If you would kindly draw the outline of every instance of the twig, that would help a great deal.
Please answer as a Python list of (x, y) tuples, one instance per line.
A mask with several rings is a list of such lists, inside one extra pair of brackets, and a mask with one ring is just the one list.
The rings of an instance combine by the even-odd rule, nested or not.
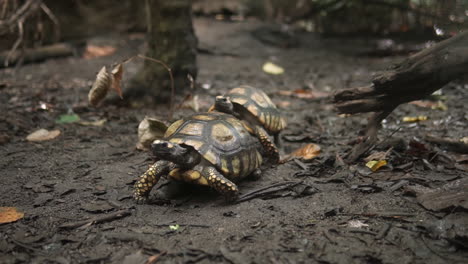
[[(297, 182), (291, 181), (287, 181), (285, 182), (277, 183), (272, 185), (261, 188), (250, 192), (240, 196), (240, 197), (234, 202), (239, 203), (270, 194), (290, 188), (302, 183), (302, 181)], [(269, 190), (269, 189), (273, 189), (274, 190)]]
[(23, 4), (16, 12), (15, 14), (14, 14), (6, 20), (0, 20), (0, 35), (7, 31), (15, 24), (20, 20), (24, 20), (28, 15), (38, 7), (42, 1), (40, 0), (29, 0)]
[(41, 2), (40, 7), (44, 12), (50, 19), (54, 24), (55, 26), (55, 40), (57, 41), (60, 37), (60, 24), (58, 19), (48, 7), (46, 4), (42, 3)]
[(146, 262), (145, 264), (152, 264), (156, 263), (159, 259), (161, 257), (167, 254), (167, 251), (162, 251), (162, 252), (156, 255), (150, 256)]
[(383, 239), (388, 233), (391, 228), (391, 224), (387, 223), (386, 223), (384, 227), (379, 231), (375, 238), (377, 240)]
[(172, 118), (174, 107), (173, 102), (175, 94), (174, 81), (174, 80), (171, 68), (168, 65), (161, 61), (156, 59), (152, 58), (139, 54), (136, 56), (139, 57), (143, 59), (145, 59), (161, 64), (168, 72), (170, 76), (171, 82), (171, 93), (170, 106), (170, 110), (168, 119), (171, 120)]
[(18, 37), (13, 46), (8, 53), (5, 60), (4, 65), (6, 67), (8, 67), (10, 58), (11, 58), (19, 46), (23, 41), (24, 32), (23, 27), (23, 19), (19, 19), (17, 23), (18, 23)]
[(85, 225), (90, 226), (90, 225), (105, 222), (114, 220), (122, 218), (127, 216), (131, 214), (131, 210), (122, 210), (112, 213), (103, 215), (92, 218), (87, 220), (83, 220), (75, 222), (63, 224), (58, 227), (65, 229), (70, 229), (80, 227)]
[(365, 130), (366, 132), (362, 142), (355, 146), (352, 150), (350, 154), (346, 160), (350, 163), (356, 161), (359, 157), (373, 147), (373, 146), (377, 140), (377, 134), (379, 129), (381, 125), (381, 121), (387, 117), (397, 106), (394, 106), (380, 112), (374, 114), (371, 118)]
[(22, 248), (30, 250), (34, 252), (39, 255), (45, 256), (48, 254), (42, 250), (38, 249), (35, 248), (18, 241), (11, 239), (12, 242), (18, 246), (22, 247)]

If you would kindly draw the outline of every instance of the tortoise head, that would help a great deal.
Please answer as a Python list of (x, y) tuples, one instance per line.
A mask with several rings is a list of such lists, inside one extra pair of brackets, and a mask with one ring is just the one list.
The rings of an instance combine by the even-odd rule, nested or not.
[(182, 167), (186, 167), (190, 168), (196, 165), (200, 160), (200, 155), (196, 151), (196, 150), (191, 147), (187, 147), (167, 141), (161, 140), (154, 140), (151, 146), (152, 153), (158, 158), (162, 160), (170, 161)]
[(225, 96), (217, 96), (215, 100), (215, 104), (214, 106), (216, 110), (221, 112), (229, 114), (233, 114), (234, 112), (234, 105), (230, 98)]

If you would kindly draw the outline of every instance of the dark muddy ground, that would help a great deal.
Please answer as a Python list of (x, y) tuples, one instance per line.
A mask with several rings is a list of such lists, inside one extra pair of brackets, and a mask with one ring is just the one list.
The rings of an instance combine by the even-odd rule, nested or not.
[[(281, 182), (294, 181), (303, 183), (268, 196), (236, 204), (227, 204), (217, 194), (206, 189), (170, 184), (153, 193), (153, 204), (136, 205), (131, 197), (133, 181), (152, 163), (148, 153), (135, 150), (138, 123), (146, 114), (163, 118), (167, 115), (167, 105), (123, 108), (108, 105), (95, 110), (77, 106), (86, 104), (88, 90), (100, 67), (142, 51), (143, 39), (137, 36), (96, 39), (95, 43), (113, 45), (119, 49), (114, 55), (93, 59), (71, 58), (51, 60), (44, 63), (0, 70), (0, 131), (1, 135), (0, 188), (1, 206), (14, 206), (25, 213), (24, 218), (16, 222), (0, 225), (0, 263), (145, 263), (152, 255), (160, 263), (464, 263), (468, 260), (467, 205), (467, 157), (441, 148), (424, 140), (426, 134), (459, 139), (467, 136), (467, 83), (459, 82), (442, 89), (448, 111), (435, 110), (411, 105), (400, 106), (386, 121), (380, 135), (383, 141), (374, 151), (386, 151), (393, 147), (387, 158), (389, 165), (372, 174), (362, 160), (348, 168), (339, 163), (366, 122), (365, 116), (339, 117), (327, 99), (303, 99), (277, 94), (283, 90), (308, 89), (329, 93), (339, 89), (367, 84), (374, 72), (385, 68), (401, 58), (373, 58), (358, 55), (371, 48), (367, 40), (327, 39), (311, 34), (299, 34), (297, 47), (286, 49), (264, 44), (250, 33), (262, 24), (255, 22), (233, 23), (196, 19), (196, 30), (204, 52), (199, 55), (199, 83), (211, 88), (199, 90), (201, 108), (206, 110), (214, 96), (240, 84), (249, 84), (265, 89), (286, 115), (289, 125), (283, 135), (285, 151), (290, 151), (306, 143), (316, 143), (322, 147), (322, 155), (307, 164), (293, 161), (264, 169), (261, 179), (238, 183), (242, 193)], [(83, 120), (107, 119), (103, 126), (84, 126), (76, 123), (58, 124), (55, 119), (74, 108)], [(39, 143), (27, 142), (25, 136), (39, 128), (60, 129), (61, 135), (56, 139)], [(262, 64), (270, 60), (285, 68), (285, 74), (274, 76), (262, 72)], [(403, 116), (427, 115), (429, 120), (419, 123), (402, 123)], [(52, 105), (49, 111), (37, 110), (41, 101)], [(126, 68), (127, 79), (137, 70), (137, 64)], [(102, 221), (96, 220), (117, 213), (123, 216)], [(190, 113), (189, 108), (176, 112), (175, 118)], [(443, 185), (446, 191), (429, 192)]]

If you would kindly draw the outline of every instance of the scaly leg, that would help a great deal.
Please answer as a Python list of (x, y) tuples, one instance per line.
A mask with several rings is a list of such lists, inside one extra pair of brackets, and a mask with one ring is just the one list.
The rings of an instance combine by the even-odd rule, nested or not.
[(144, 174), (140, 176), (139, 180), (135, 183), (134, 188), (134, 198), (138, 203), (142, 203), (146, 201), (151, 190), (157, 183), (162, 175), (168, 174), (172, 170), (176, 168), (176, 165), (173, 163), (168, 161), (160, 160), (153, 164)]
[(209, 166), (203, 169), (202, 174), (207, 181), (208, 185), (220, 193), (229, 201), (234, 201), (238, 198), (239, 192), (237, 186), (232, 182), (226, 178), (213, 167)]
[(269, 137), (268, 133), (261, 127), (256, 125), (255, 129), (255, 133), (267, 154), (272, 159), (275, 164), (279, 163), (280, 159), (280, 155), (278, 149), (274, 143), (273, 143)]

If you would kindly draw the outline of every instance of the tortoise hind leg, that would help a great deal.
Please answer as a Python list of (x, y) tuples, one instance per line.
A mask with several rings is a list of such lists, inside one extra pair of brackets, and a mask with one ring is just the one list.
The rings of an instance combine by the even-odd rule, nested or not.
[(157, 183), (162, 175), (168, 174), (172, 170), (176, 168), (176, 165), (173, 163), (168, 161), (160, 160), (153, 164), (144, 174), (140, 176), (138, 180), (134, 186), (134, 198), (138, 203), (142, 203), (146, 201), (151, 190)]
[(267, 154), (272, 159), (275, 164), (279, 163), (280, 159), (280, 156), (279, 151), (275, 144), (273, 143), (269, 137), (268, 133), (261, 127), (260, 126), (256, 126), (255, 131), (255, 133)]
[(229, 201), (234, 201), (238, 198), (239, 192), (237, 186), (232, 182), (226, 178), (213, 167), (209, 166), (202, 169), (202, 174), (207, 181), (209, 186), (216, 190), (216, 191), (220, 193)]

